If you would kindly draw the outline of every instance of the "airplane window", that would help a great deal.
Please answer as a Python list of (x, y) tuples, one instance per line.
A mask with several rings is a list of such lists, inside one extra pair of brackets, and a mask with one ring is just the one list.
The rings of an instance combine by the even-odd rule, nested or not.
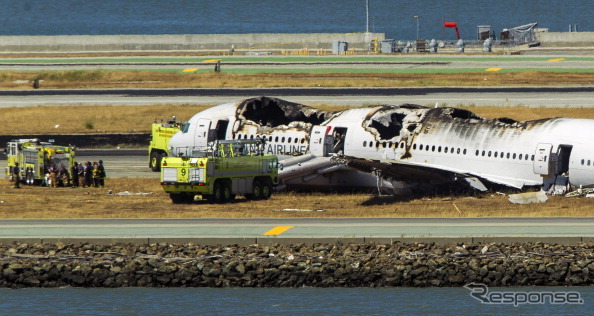
[(508, 160), (510, 157), (510, 153), (506, 153), (508, 154), (506, 156)]
[[(421, 144), (420, 146), (420, 150), (423, 150), (423, 145)], [(415, 145), (416, 147), (416, 144)]]
[(434, 153), (435, 149), (435, 145), (432, 146), (432, 150)]
[(287, 140), (288, 144), (289, 143), (291, 142), (291, 138), (290, 136)]
[(181, 129), (184, 134), (188, 132), (189, 131), (190, 123), (185, 123), (182, 127), (182, 129)]
[(441, 152), (442, 151), (442, 147), (440, 145), (438, 148), (438, 152)]
[(491, 157), (492, 152), (490, 150), (488, 153), (488, 157)]
[(269, 137), (268, 141), (271, 142), (272, 140), (272, 136), (269, 136)]
[(429, 151), (430, 149), (429, 145), (426, 145), (425, 148), (426, 151)]
[(522, 154), (519, 154), (518, 159), (521, 160), (522, 160)]
[(479, 154), (479, 150), (476, 150), (475, 155), (478, 156)]
[(299, 140), (297, 137), (295, 138), (294, 139), (294, 143), (297, 144)]
[(236, 139), (241, 139), (241, 134), (238, 134), (236, 135), (235, 136)]
[[(416, 150), (417, 149), (417, 145), (415, 144), (413, 144), (413, 149)], [(421, 146), (422, 146), (422, 145), (421, 144)]]
[(369, 147), (373, 147), (373, 141), (370, 141), (369, 143)]
[(375, 144), (376, 148), (379, 148), (380, 144), (379, 142), (375, 142), (377, 143)]
[(483, 150), (482, 152), (482, 156), (485, 156), (485, 151)]
[(367, 141), (364, 141), (363, 143), (363, 147), (366, 147), (367, 145)]
[(254, 135), (252, 135), (254, 134), (250, 135), (250, 139), (254, 139)]
[(525, 154), (525, 160), (528, 160), (529, 156), (528, 154)]
[(590, 160), (587, 160), (587, 166), (590, 166)]
[(581, 161), (581, 165), (584, 165), (584, 161), (585, 162), (583, 158)]
[(303, 144), (305, 142), (305, 138), (301, 138), (301, 143)]
[(448, 147), (445, 147), (444, 150), (445, 153), (448, 153)]
[(275, 142), (278, 142), (279, 138), (277, 137), (279, 136), (275, 137)]
[(457, 148), (457, 152), (455, 153), (460, 154), (460, 148)]
[(466, 155), (466, 149), (463, 150), (463, 155)]
[(532, 161), (534, 161), (534, 155), (532, 155), (531, 158)]
[(494, 157), (497, 158), (498, 157), (498, 153), (496, 150), (494, 153)]
[(400, 148), (404, 148), (405, 144), (406, 143), (402, 142), (400, 144)]
[(284, 143), (285, 141), (285, 137), (282, 137), (281, 142)]
[(382, 147), (385, 148), (386, 148), (387, 144), (384, 142), (383, 144), (382, 142)]
[(512, 157), (512, 159), (516, 159), (516, 154), (514, 153)]

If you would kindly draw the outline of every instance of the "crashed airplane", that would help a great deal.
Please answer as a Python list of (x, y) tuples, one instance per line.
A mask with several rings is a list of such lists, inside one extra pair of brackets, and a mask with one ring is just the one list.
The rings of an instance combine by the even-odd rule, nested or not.
[(472, 188), (483, 191), (501, 186), (517, 189), (542, 186), (545, 190), (568, 190), (571, 186), (593, 187), (594, 180), (594, 119), (555, 118), (530, 121), (515, 121), (508, 118), (486, 119), (466, 110), (454, 108), (430, 108), (414, 104), (382, 105), (329, 112), (275, 98), (259, 97), (220, 105), (195, 114), (170, 141), (172, 155), (191, 155), (193, 150), (217, 139), (248, 139), (259, 138), (266, 141), (266, 153), (278, 155), (282, 168), (278, 177), (283, 186), (317, 189), (339, 189), (376, 188), (393, 193), (424, 192), (440, 189)]

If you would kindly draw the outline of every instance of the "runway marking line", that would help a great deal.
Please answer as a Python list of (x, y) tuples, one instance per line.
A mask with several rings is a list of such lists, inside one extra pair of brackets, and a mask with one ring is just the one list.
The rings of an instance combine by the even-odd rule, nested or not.
[(262, 235), (268, 235), (266, 236), (273, 235), (279, 235), (290, 229), (294, 227), (295, 226), (276, 226), (265, 233)]
[(197, 68), (186, 68), (188, 69), (184, 69), (183, 72), (194, 72), (198, 70)]
[(221, 60), (219, 59), (208, 59), (210, 60), (205, 60), (201, 62), (208, 63), (217, 62)]
[(550, 62), (554, 62), (561, 61), (565, 60), (565, 58), (556, 58), (552, 59), (547, 60)]
[(503, 68), (489, 68), (484, 71), (498, 71), (502, 69)]

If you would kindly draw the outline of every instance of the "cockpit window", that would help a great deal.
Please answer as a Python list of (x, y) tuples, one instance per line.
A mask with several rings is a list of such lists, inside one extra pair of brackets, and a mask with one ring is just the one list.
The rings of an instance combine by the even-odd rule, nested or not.
[(181, 131), (183, 132), (181, 133), (187, 133), (189, 131), (190, 123), (185, 123), (182, 127)]

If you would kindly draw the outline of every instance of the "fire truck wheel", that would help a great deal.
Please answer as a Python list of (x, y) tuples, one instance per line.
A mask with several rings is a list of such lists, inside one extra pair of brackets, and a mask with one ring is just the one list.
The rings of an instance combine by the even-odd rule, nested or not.
[(160, 171), (161, 156), (160, 155), (158, 152), (152, 152), (150, 156), (150, 162), (149, 166), (153, 172), (154, 170), (155, 172)]
[(215, 203), (215, 199), (214, 195), (203, 195), (203, 198), (206, 199), (208, 203)]
[(216, 203), (225, 203), (224, 193), (224, 189), (223, 185), (220, 184), (222, 183), (216, 183), (214, 187), (214, 199)]
[(33, 173), (31, 171), (27, 170), (26, 175), (26, 183), (27, 185), (31, 185), (35, 184), (35, 181)]
[(223, 199), (224, 199), (223, 203), (230, 202), (234, 200), (235, 199), (235, 195), (232, 194), (231, 187), (229, 183), (226, 183), (222, 185), (223, 195)]
[(253, 189), (251, 194), (246, 195), (246, 199), (247, 198), (251, 200), (258, 200), (262, 198), (262, 186), (259, 180), (254, 180), (253, 185)]
[(268, 199), (271, 197), (272, 191), (272, 189), (270, 185), (271, 184), (265, 183), (262, 186), (261, 194), (261, 198), (264, 199)]
[(194, 199), (195, 195), (190, 193), (191, 194), (184, 194), (182, 195), (184, 200), (184, 203), (189, 204), (193, 203), (194, 201)]
[(170, 193), (170, 197), (171, 199), (173, 204), (179, 204), (184, 203), (184, 196), (182, 194), (178, 194)]

